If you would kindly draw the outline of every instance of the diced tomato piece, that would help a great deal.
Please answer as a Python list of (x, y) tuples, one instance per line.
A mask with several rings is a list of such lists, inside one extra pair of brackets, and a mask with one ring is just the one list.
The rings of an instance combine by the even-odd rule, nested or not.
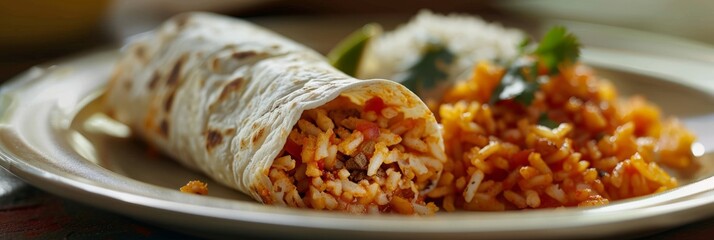
[(415, 120), (410, 118), (411, 119), (407, 119), (403, 120), (404, 125), (407, 129), (411, 129), (415, 127), (417, 123), (416, 122)]
[(512, 162), (516, 165), (514, 166), (520, 166), (527, 165), (529, 155), (534, 151), (531, 149), (525, 149), (527, 150), (523, 150), (513, 155), (512, 160), (513, 158)]
[(508, 176), (509, 172), (501, 169), (495, 168), (491, 173), (486, 176), (489, 180), (499, 181), (503, 181)]
[(377, 113), (380, 113), (382, 109), (384, 109), (386, 106), (383, 100), (379, 97), (372, 97), (371, 99), (367, 100), (365, 104), (364, 109), (365, 112), (374, 111)]
[(300, 162), (301, 162), (301, 160), (302, 146), (299, 145), (290, 139), (288, 138), (285, 144), (284, 149), (286, 151), (290, 154), (292, 158)]
[(329, 140), (331, 144), (337, 144), (337, 141), (336, 136), (334, 133), (330, 135)]
[(639, 173), (639, 171), (634, 166), (630, 165), (628, 166), (626, 166), (625, 169), (624, 168), (626, 174), (631, 175), (636, 174), (634, 173)]
[(379, 126), (375, 123), (363, 120), (364, 121), (358, 121), (356, 124), (356, 130), (361, 131), (364, 136), (365, 140), (369, 140), (376, 139), (379, 135), (380, 133)]
[(324, 160), (319, 160), (321, 161), (317, 161), (317, 166), (319, 169), (319, 170), (323, 171), (324, 169), (324, 164), (325, 164)]
[(548, 74), (550, 70), (549, 69), (546, 65), (540, 64), (538, 66), (538, 75), (546, 75)]
[(523, 108), (522, 104), (521, 104), (513, 99), (505, 99), (507, 100), (502, 100), (495, 103), (495, 105), (508, 109), (515, 110), (519, 110)]

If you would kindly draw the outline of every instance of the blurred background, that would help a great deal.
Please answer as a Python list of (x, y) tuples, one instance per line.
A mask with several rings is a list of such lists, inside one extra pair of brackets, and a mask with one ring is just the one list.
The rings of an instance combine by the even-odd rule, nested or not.
[(440, 13), (454, 12), (478, 14), (489, 20), (502, 22), (507, 26), (528, 26), (544, 19), (563, 19), (607, 25), (663, 34), (678, 38), (687, 38), (696, 44), (714, 45), (714, 31), (709, 30), (714, 23), (714, 1), (700, 0), (635, 0), (629, 1), (607, 0), (583, 1), (553, 0), (532, 1), (528, 0), (503, 0), (499, 1), (481, 0), (470, 1), (452, 0), (427, 1), (423, 0), (360, 0), (328, 1), (310, 0), (302, 1), (280, 0), (212, 0), (196, 1), (174, 0), (66, 0), (62, 1), (38, 0), (10, 1), (4, 0), (0, 2), (0, 83), (36, 64), (49, 62), (99, 49), (116, 48), (129, 36), (151, 29), (167, 18), (177, 13), (188, 11), (210, 11), (244, 18), (274, 30), (325, 53), (342, 37), (365, 23), (379, 20), (388, 29), (406, 21), (420, 9), (429, 9)]

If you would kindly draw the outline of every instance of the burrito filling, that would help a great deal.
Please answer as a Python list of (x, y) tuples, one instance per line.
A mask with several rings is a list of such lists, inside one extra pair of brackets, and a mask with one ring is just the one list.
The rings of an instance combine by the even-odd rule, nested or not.
[(443, 162), (446, 157), (440, 147), (437, 135), (427, 133), (425, 120), (408, 118), (394, 106), (388, 106), (380, 97), (374, 97), (359, 106), (342, 96), (318, 108), (305, 111), (292, 130), (281, 152), (274, 161), (269, 172), (269, 176), (273, 184), (272, 204), (285, 205), (293, 207), (343, 211), (353, 213), (367, 213), (432, 214), (438, 210), (435, 204), (424, 200), (424, 196), (420, 193), (431, 186), (443, 168)]

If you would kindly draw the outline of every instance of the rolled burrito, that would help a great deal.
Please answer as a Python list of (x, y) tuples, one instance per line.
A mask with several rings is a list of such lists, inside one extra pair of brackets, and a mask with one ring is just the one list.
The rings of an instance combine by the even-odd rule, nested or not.
[(105, 95), (105, 105), (110, 116), (130, 126), (135, 134), (185, 166), (202, 172), (219, 182), (251, 196), (262, 203), (295, 207), (366, 213), (430, 214), (438, 209), (434, 204), (425, 202), (425, 195), (437, 182), (446, 160), (440, 130), (433, 115), (417, 96), (399, 84), (385, 80), (360, 80), (349, 77), (330, 66), (322, 56), (308, 48), (248, 22), (206, 13), (189, 13), (174, 17), (152, 32), (139, 36), (124, 48)]

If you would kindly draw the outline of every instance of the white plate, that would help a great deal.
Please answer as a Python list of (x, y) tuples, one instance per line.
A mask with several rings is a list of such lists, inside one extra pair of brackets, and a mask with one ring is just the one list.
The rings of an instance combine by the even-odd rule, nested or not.
[[(451, 239), (474, 238), (561, 238), (618, 236), (645, 234), (684, 224), (714, 215), (714, 157), (706, 152), (698, 161), (703, 167), (680, 174), (682, 187), (658, 195), (617, 202), (598, 208), (578, 208), (501, 212), (472, 212), (440, 213), (432, 217), (381, 216), (362, 216), (265, 206), (257, 203), (244, 195), (220, 186), (203, 175), (186, 170), (168, 159), (151, 153), (140, 142), (122, 137), (127, 132), (124, 127), (110, 124), (98, 117), (99, 105), (94, 101), (105, 85), (118, 54), (113, 51), (105, 51), (61, 62), (59, 66), (33, 69), (5, 84), (0, 91), (0, 165), (33, 185), (56, 194), (122, 214), (157, 223), (175, 230), (203, 236), (245, 236), (307, 238), (392, 238), (413, 239), (432, 238)], [(600, 73), (614, 80), (623, 94), (640, 93), (662, 106), (665, 113), (680, 116), (700, 136), (703, 151), (714, 149), (714, 131), (707, 127), (714, 112), (714, 72), (709, 63), (666, 56), (599, 48), (591, 48), (584, 52), (584, 61), (597, 66)], [(209, 197), (179, 193), (177, 188), (192, 178), (208, 181), (211, 189)], [(681, 51), (693, 51), (683, 46)]]

